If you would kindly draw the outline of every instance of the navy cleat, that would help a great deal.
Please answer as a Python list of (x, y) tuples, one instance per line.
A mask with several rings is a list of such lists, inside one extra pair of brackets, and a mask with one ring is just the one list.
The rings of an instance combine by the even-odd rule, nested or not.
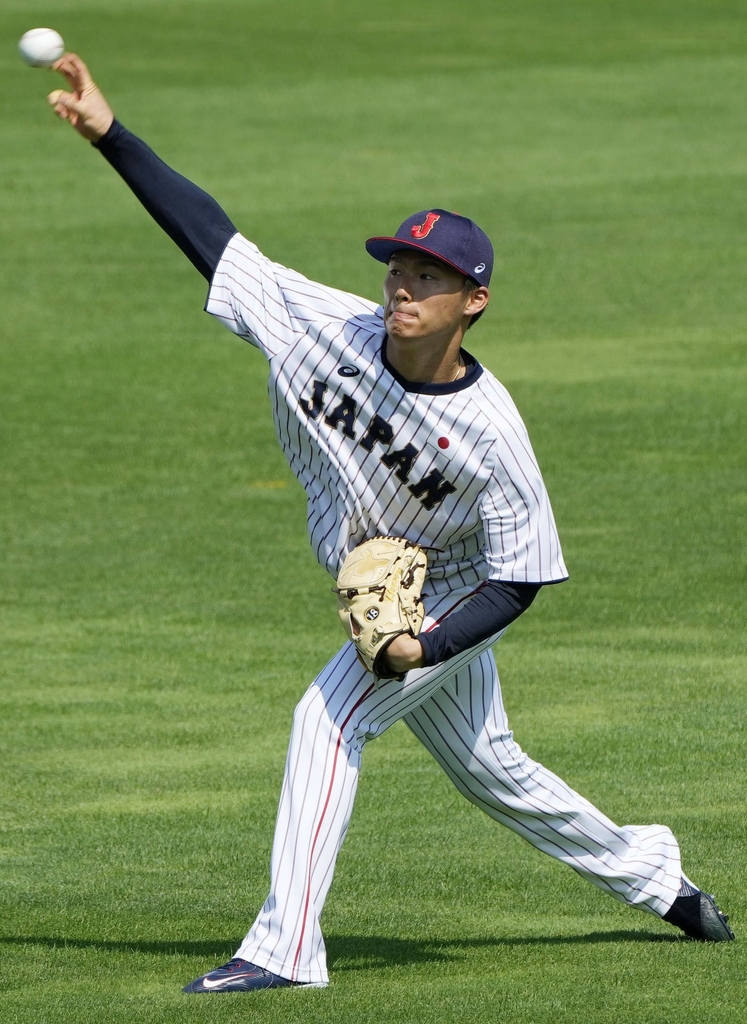
[(728, 924), (728, 917), (720, 911), (712, 895), (699, 891), (689, 895), (681, 895), (677, 897), (669, 911), (663, 916), (663, 920), (679, 928), (691, 938), (702, 941), (718, 942), (735, 940), (735, 936)]
[(196, 979), (182, 989), (183, 993), (217, 993), (247, 991), (294, 986), (298, 984), (242, 959), (234, 958), (227, 963)]

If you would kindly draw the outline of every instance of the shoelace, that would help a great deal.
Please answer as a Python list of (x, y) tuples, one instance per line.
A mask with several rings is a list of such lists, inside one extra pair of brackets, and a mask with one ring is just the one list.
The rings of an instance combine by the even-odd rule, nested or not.
[(241, 969), (246, 962), (239, 958), (234, 958), (227, 963), (210, 974), (221, 972), (228, 974), (233, 973)]

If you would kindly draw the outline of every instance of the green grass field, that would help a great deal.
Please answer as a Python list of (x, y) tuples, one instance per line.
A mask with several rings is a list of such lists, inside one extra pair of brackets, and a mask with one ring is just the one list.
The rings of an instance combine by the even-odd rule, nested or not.
[[(5, 1024), (277, 1021), (682, 1024), (744, 1021), (747, 929), (745, 783), (745, 559), (747, 383), (747, 8), (736, 0), (430, 0), (242, 0), (57, 0), (4, 0), (0, 14), (0, 228), (4, 269), (0, 286), (0, 748), (0, 1020)], [(325, 991), (185, 998), (181, 985), (230, 957), (266, 894), (270, 845), (292, 707), (341, 638), (326, 577), (314, 563), (305, 538), (304, 497), (275, 446), (261, 357), (201, 313), (205, 285), (100, 157), (46, 110), (52, 75), (20, 66), (15, 41), (33, 25), (52, 25), (86, 58), (123, 122), (223, 203), (236, 224), (274, 258), (328, 283), (377, 298), (383, 274), (361, 247), (366, 235), (390, 231), (411, 211), (441, 205), (474, 217), (494, 238), (499, 259), (489, 311), (468, 345), (510, 388), (527, 422), (554, 504), (572, 581), (544, 592), (497, 650), (509, 714), (521, 745), (621, 822), (666, 821), (681, 840), (685, 869), (729, 911), (739, 942), (714, 947), (681, 940), (672, 928), (614, 902), (467, 806), (401, 724), (367, 749), (358, 801), (324, 917), (333, 984)]]

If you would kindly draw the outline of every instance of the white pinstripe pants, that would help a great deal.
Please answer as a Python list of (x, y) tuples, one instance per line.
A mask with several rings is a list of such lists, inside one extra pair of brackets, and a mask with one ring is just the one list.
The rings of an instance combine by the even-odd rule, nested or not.
[[(358, 663), (352, 645), (347, 643), (321, 672), (295, 710), (271, 860), (271, 890), (266, 902), (236, 955), (288, 979), (324, 986), (328, 980), (320, 917), (353, 807), (363, 745), (402, 718), (447, 773), (461, 793), (486, 813), (623, 902), (663, 915), (676, 897), (681, 879), (679, 847), (670, 830), (662, 825), (620, 827), (521, 750), (509, 730), (491, 648), (501, 633), (441, 665), (409, 672), (404, 681), (375, 681)], [(426, 625), (442, 615), (457, 596), (453, 592), (432, 603)]]

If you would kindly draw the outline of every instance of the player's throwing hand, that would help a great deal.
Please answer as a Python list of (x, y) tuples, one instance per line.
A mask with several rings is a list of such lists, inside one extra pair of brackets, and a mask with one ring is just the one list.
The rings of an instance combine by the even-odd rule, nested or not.
[(62, 72), (73, 91), (55, 90), (49, 94), (48, 100), (58, 117), (69, 122), (83, 137), (92, 142), (97, 142), (108, 130), (114, 119), (114, 114), (97, 85), (92, 79), (85, 63), (75, 54), (67, 53), (52, 65), (52, 70)]

